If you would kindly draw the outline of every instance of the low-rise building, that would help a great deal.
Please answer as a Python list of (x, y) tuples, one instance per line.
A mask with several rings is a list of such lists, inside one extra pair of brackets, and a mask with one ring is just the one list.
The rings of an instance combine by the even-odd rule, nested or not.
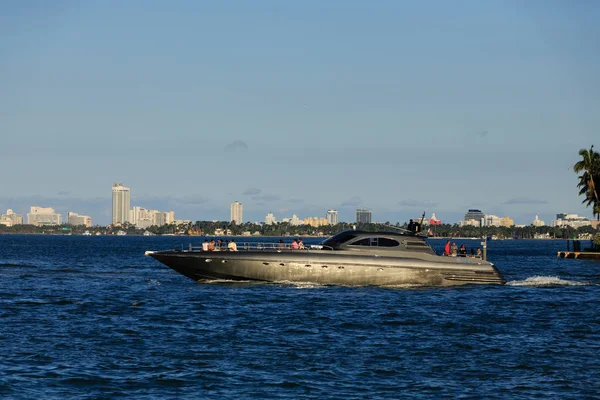
[(541, 220), (540, 221), (537, 214), (535, 217), (535, 218), (532, 223), (532, 226), (536, 227), (540, 227), (545, 226), (545, 222)]
[(30, 211), (27, 215), (27, 220), (28, 224), (37, 226), (60, 225), (62, 222), (62, 218), (61, 214), (55, 213), (54, 209), (50, 207), (45, 207), (31, 206)]
[(268, 213), (266, 217), (265, 218), (265, 222), (264, 220), (265, 225), (271, 225), (275, 223), (276, 223), (276, 219), (273, 213)]
[(485, 215), (484, 220), (484, 226), (508, 227), (514, 226), (514, 220), (506, 216), (504, 217), (499, 217), (495, 215)]
[(559, 213), (557, 215), (557, 219), (552, 222), (552, 227), (565, 227), (569, 226), (573, 228), (577, 228), (585, 226), (592, 226), (591, 222), (588, 218), (575, 214)]
[(91, 227), (92, 225), (92, 221), (91, 217), (84, 215), (80, 215), (76, 213), (72, 212), (68, 212), (68, 216), (67, 221), (68, 224), (76, 226), (83, 225), (86, 227)]
[(7, 209), (7, 210), (6, 214), (0, 214), (0, 225), (8, 226), (8, 227), (16, 225), (20, 225), (23, 224), (23, 216), (18, 214), (14, 213), (12, 209)]

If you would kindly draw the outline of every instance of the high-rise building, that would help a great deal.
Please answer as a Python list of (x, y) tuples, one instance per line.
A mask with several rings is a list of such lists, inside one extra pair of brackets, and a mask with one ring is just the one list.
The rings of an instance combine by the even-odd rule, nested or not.
[(80, 215), (76, 213), (72, 212), (68, 212), (68, 216), (67, 221), (68, 224), (76, 226), (83, 225), (87, 227), (91, 227), (92, 225), (92, 221), (91, 217), (84, 215)]
[(276, 223), (276, 219), (273, 213), (268, 213), (266, 217), (265, 218), (265, 224), (267, 225), (271, 225), (275, 223)]
[(370, 224), (372, 219), (372, 213), (370, 210), (362, 209), (357, 209), (356, 212), (356, 223), (359, 223)]
[(130, 200), (130, 189), (124, 186), (120, 183), (114, 183), (112, 189), (112, 225), (123, 224), (129, 222)]
[[(485, 214), (482, 213), (481, 210), (475, 209), (469, 209), (467, 213), (465, 214), (464, 221), (466, 225), (481, 226), (486, 223), (484, 222)], [(470, 221), (475, 221), (473, 222), (468, 222)]]
[(243, 223), (243, 204), (238, 202), (239, 201), (236, 201), (230, 205), (230, 222), (234, 222), (239, 225)]
[(338, 211), (334, 209), (329, 209), (327, 212), (326, 216), (327, 222), (330, 225), (337, 225), (338, 223)]
[(54, 209), (49, 207), (45, 208), (43, 207), (31, 206), (30, 211), (27, 215), (28, 224), (33, 225), (39, 226), (52, 225), (60, 225), (62, 217), (61, 214), (55, 213)]

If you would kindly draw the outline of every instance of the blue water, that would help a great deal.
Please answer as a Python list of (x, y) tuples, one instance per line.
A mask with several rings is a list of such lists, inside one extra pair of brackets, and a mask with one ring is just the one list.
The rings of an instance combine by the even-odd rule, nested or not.
[[(507, 286), (468, 286), (452, 288), (413, 288), (341, 287), (312, 285), (229, 283), (197, 284), (144, 255), (144, 251), (188, 246), (188, 237), (101, 237), (0, 235), (0, 397), (8, 399), (121, 398), (152, 399), (260, 399), (489, 398), (546, 398), (575, 399), (600, 397), (600, 262), (556, 259), (556, 251), (566, 249), (565, 241), (489, 241), (489, 258), (505, 275)], [(468, 248), (479, 243), (465, 241)], [(435, 241), (437, 249), (444, 241)]]

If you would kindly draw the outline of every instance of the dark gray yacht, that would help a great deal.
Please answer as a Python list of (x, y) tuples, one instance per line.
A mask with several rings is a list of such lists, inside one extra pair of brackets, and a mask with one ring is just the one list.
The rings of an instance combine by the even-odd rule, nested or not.
[(147, 251), (146, 254), (182, 274), (196, 281), (217, 280), (247, 280), (277, 282), (302, 282), (339, 285), (368, 285), (395, 286), (399, 285), (444, 286), (471, 284), (501, 284), (505, 282), (499, 270), (491, 263), (480, 258), (440, 256), (431, 248), (425, 237), (411, 232), (370, 232), (355, 230), (347, 230), (339, 233), (308, 249), (292, 249), (280, 243), (265, 243), (239, 244), (236, 251), (203, 251), (190, 245), (189, 249), (161, 251)]

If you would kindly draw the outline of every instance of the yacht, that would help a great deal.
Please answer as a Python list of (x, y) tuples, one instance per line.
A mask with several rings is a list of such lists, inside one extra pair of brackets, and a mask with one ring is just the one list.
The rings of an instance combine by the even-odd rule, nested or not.
[(370, 232), (355, 230), (341, 232), (310, 248), (294, 250), (283, 243), (238, 243), (236, 251), (204, 251), (191, 245), (185, 250), (147, 251), (146, 255), (150, 256), (181, 274), (196, 281), (225, 280), (242, 280), (276, 282), (305, 282), (322, 284), (362, 286), (369, 285), (385, 286), (408, 285), (431, 286), (448, 286), (470, 284), (504, 284), (505, 280), (499, 270), (491, 263), (480, 258), (442, 256), (436, 254), (424, 236), (407, 231), (397, 232)]

